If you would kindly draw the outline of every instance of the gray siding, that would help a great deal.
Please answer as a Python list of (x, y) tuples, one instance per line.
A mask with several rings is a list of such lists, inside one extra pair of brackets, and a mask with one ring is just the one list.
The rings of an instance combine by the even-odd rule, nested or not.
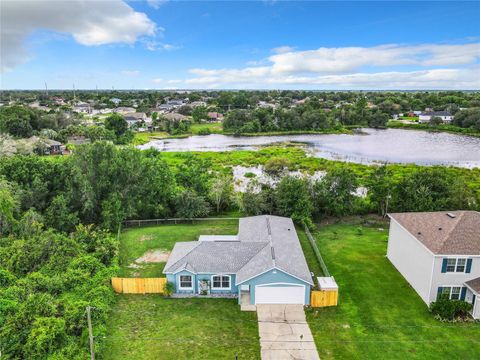
[(432, 268), (434, 264), (434, 255), (421, 244), (417, 239), (401, 226), (393, 219), (391, 219), (387, 252), (387, 257), (394, 266), (404, 277), (407, 281), (415, 290), (425, 303), (429, 304), (431, 296), (430, 294), (431, 284)]

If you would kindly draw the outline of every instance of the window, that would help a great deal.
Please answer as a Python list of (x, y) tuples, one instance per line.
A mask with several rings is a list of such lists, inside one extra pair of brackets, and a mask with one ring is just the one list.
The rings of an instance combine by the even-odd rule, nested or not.
[(446, 272), (458, 272), (463, 273), (466, 271), (466, 267), (467, 259), (463, 258), (457, 258), (459, 259), (453, 258), (448, 258), (447, 261)]
[(454, 272), (455, 270), (456, 263), (456, 259), (448, 259), (447, 262), (447, 267), (446, 271), (449, 272)]
[(449, 299), (454, 300), (460, 300), (461, 298), (462, 287), (452, 286), (442, 287), (442, 294), (443, 294), (447, 295)]
[(466, 259), (457, 259), (456, 270), (456, 272), (465, 272)]
[(452, 287), (452, 290), (450, 294), (450, 299), (453, 300), (458, 300), (460, 299), (461, 287)]
[(180, 275), (180, 284), (179, 288), (182, 289), (190, 289), (193, 287), (192, 284), (192, 276), (190, 275)]
[(216, 275), (212, 277), (212, 289), (230, 289), (230, 276), (226, 275)]

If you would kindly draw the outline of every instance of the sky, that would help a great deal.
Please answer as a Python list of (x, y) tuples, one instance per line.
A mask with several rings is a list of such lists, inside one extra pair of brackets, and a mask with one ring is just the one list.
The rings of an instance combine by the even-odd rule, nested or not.
[(322, 90), (455, 89), (480, 90), (480, 1), (420, 1), (350, 1), (175, 1), (153, 0), (145, 1), (97, 0), (1, 0), (0, 89), (43, 89), (46, 82), (49, 89), (131, 89), (315, 89)]

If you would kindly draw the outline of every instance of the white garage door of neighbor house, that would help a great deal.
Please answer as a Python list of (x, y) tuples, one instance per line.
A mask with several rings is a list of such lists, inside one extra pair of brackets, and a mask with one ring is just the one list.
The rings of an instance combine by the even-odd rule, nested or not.
[(255, 304), (304, 304), (305, 298), (305, 286), (261, 286), (257, 285), (255, 288)]

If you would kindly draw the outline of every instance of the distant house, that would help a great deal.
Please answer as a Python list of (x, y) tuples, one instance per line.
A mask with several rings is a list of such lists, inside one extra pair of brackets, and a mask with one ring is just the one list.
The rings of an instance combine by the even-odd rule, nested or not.
[(182, 121), (190, 119), (186, 116), (178, 113), (169, 113), (161, 115), (168, 120), (175, 121)]
[(148, 118), (146, 114), (142, 112), (132, 112), (124, 114), (124, 118), (127, 122), (129, 127), (139, 124), (143, 122), (146, 122)]
[(223, 121), (223, 114), (216, 112), (208, 112), (207, 115), (207, 121), (212, 122), (219, 122)]
[(206, 107), (207, 105), (208, 104), (204, 101), (194, 101), (190, 103), (190, 106), (194, 108), (197, 107), (203, 106)]
[(137, 110), (135, 108), (131, 107), (118, 107), (114, 109), (113, 108), (113, 112), (118, 113), (122, 115), (124, 115), (129, 113), (133, 113)]
[(428, 112), (424, 112), (419, 115), (419, 122), (422, 123), (426, 123), (430, 121), (433, 117), (437, 117), (441, 118), (444, 123), (450, 123), (454, 118), (455, 117), (448, 112), (446, 111), (430, 111)]
[(76, 145), (80, 145), (91, 142), (90, 141), (90, 139), (89, 139), (84, 136), (71, 136), (67, 138), (67, 143), (69, 144)]
[(443, 294), (454, 300), (463, 300), (473, 305), (472, 316), (480, 320), (480, 212), (470, 211), (399, 213), (388, 214), (391, 219), (387, 253), (387, 257), (418, 294), (426, 304), (430, 304)]
[(114, 104), (116, 105), (114, 106), (118, 106), (118, 105), (122, 100), (118, 98), (111, 98), (110, 101)]
[(75, 105), (74, 104), (73, 111), (74, 111), (78, 113), (91, 114), (92, 112), (92, 108), (90, 104), (86, 103), (79, 103)]
[(222, 297), (238, 297), (240, 302), (245, 305), (268, 304), (299, 304), (308, 305), (310, 301), (310, 290), (313, 283), (292, 219), (275, 216), (254, 216), (240, 219), (238, 235), (231, 236), (211, 235), (200, 236), (199, 241), (180, 242), (176, 243), (163, 271), (167, 275), (167, 280), (175, 286), (175, 294), (179, 296), (206, 295)]

